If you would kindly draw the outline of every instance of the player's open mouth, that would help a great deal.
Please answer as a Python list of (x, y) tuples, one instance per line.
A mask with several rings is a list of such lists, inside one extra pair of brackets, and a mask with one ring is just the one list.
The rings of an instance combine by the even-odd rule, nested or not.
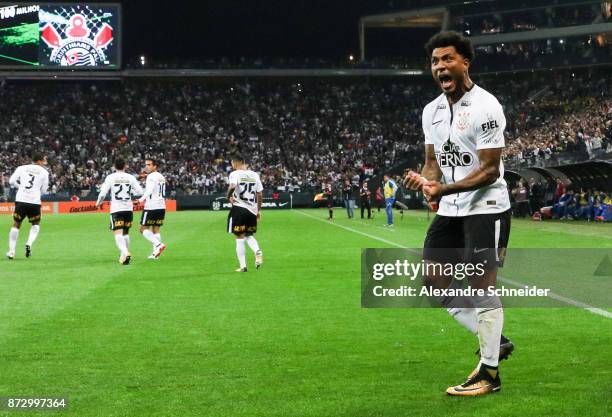
[(451, 89), (453, 85), (453, 78), (448, 75), (440, 75), (438, 78), (440, 84), (443, 89), (446, 90)]

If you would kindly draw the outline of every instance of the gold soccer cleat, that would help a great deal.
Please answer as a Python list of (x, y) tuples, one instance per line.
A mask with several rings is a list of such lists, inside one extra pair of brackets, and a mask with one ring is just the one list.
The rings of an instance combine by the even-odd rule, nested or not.
[(457, 396), (478, 396), (496, 392), (501, 389), (501, 382), (498, 370), (486, 367), (486, 365), (481, 365), (480, 369), (476, 372), (471, 374), (471, 377), (464, 383), (460, 385), (449, 387), (446, 391), (448, 395)]

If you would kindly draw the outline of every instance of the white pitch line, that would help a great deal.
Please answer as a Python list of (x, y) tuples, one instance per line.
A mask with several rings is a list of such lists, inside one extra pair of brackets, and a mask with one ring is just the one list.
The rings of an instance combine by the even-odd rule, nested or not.
[[(549, 291), (548, 297), (567, 304), (587, 310), (595, 314), (601, 315), (608, 318), (612, 318), (612, 312), (597, 308), (583, 302), (566, 297)], [(526, 284), (504, 277), (498, 276), (500, 280), (516, 287), (523, 287), (528, 284)]]
[[(408, 248), (406, 248), (402, 245), (392, 241), (373, 235), (354, 229), (350, 227), (331, 222), (298, 210), (293, 211), (307, 217), (345, 230), (373, 239), (399, 248), (406, 249), (414, 253), (418, 251)], [(590, 305), (549, 291), (548, 293), (548, 297), (567, 304), (570, 305), (581, 308), (595, 314), (612, 319), (612, 312), (607, 311)], [(498, 275), (499, 280), (519, 288), (529, 285), (515, 280), (509, 279)]]

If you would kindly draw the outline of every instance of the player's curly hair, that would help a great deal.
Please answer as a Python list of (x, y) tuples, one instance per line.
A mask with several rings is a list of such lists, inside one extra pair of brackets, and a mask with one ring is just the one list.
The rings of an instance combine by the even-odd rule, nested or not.
[(434, 49), (438, 48), (451, 46), (455, 47), (456, 51), (471, 62), (475, 59), (476, 54), (471, 41), (460, 33), (455, 31), (442, 31), (431, 37), (425, 46), (425, 49), (429, 58), (431, 58)]

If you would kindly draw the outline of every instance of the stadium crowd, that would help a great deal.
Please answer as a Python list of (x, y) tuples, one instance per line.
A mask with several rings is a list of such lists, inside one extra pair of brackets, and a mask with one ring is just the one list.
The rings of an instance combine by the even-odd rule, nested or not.
[[(612, 62), (611, 52), (612, 48), (611, 43), (602, 36), (589, 36), (519, 42), (503, 44), (482, 45), (477, 47), (478, 58), (473, 64), (473, 73), (490, 72), (575, 65), (592, 65)], [(140, 57), (134, 57), (125, 64), (128, 69), (152, 68), (161, 70), (184, 69), (209, 69), (216, 70), (239, 69), (259, 70), (270, 69), (405, 69), (419, 70), (426, 69), (428, 64), (420, 49), (414, 55), (397, 56), (384, 54), (369, 56), (363, 62), (354, 54), (338, 59), (320, 57), (298, 58), (245, 57), (235, 58), (195, 58), (187, 60), (164, 60), (159, 62), (149, 59), (142, 61)]]
[(139, 169), (145, 156), (159, 158), (171, 190), (181, 193), (211, 193), (223, 190), (230, 165), (226, 157), (238, 147), (255, 169), (259, 170), (267, 187), (314, 187), (324, 178), (359, 174), (375, 167), (389, 168), (410, 153), (418, 152), (419, 132), (415, 129), (426, 97), (423, 86), (394, 84), (378, 85), (359, 84), (339, 85), (320, 83), (307, 86), (298, 83), (234, 84), (230, 86), (206, 86), (196, 83), (173, 83), (133, 82), (135, 83), (35, 84), (8, 83), (0, 92), (0, 110), (5, 117), (0, 130), (0, 166), (5, 177), (36, 149), (48, 153), (52, 175), (52, 192), (76, 192), (82, 195), (92, 192), (110, 170), (113, 155), (121, 154), (129, 160), (132, 170)]
[(539, 69), (566, 66), (593, 65), (612, 62), (612, 46), (600, 36), (590, 36), (580, 37), (500, 44), (477, 46), (477, 53), (480, 58), (475, 61), (475, 70), (482, 72), (510, 71), (522, 69)]
[[(110, 172), (113, 155), (127, 157), (132, 172), (140, 171), (145, 155), (159, 159), (170, 188), (174, 194), (210, 194), (224, 190), (229, 169), (228, 155), (237, 148), (244, 153), (268, 189), (320, 189), (322, 183), (348, 178), (361, 178), (384, 172), (410, 157), (422, 159), (422, 136), (420, 118), (423, 106), (439, 93), (432, 81), (412, 79), (368, 82), (337, 81), (279, 82), (267, 80), (231, 84), (140, 80), (120, 82), (57, 83), (9, 82), (0, 87), (0, 111), (4, 115), (0, 130), (0, 174), (4, 174), (4, 191), (8, 175), (35, 150), (46, 152), (49, 158), (53, 193), (84, 196), (96, 192), (102, 178)], [(485, 77), (475, 80), (485, 88), (494, 92), (504, 106), (508, 123), (506, 161), (512, 164), (533, 163), (568, 154), (585, 159), (612, 151), (612, 118), (611, 83), (604, 70), (587, 70), (579, 73), (563, 72), (515, 75), (510, 83), (503, 77)]]
[(506, 154), (508, 162), (520, 164), (524, 163), (531, 164), (549, 160), (555, 161), (561, 155), (583, 160), (590, 159), (612, 152), (612, 79), (597, 73), (579, 73), (567, 72), (557, 74), (552, 82), (543, 83), (544, 87), (540, 98), (507, 112), (507, 117), (510, 121), (507, 131), (508, 140)]
[(532, 9), (508, 11), (502, 13), (498, 11), (484, 15), (480, 13), (474, 16), (465, 16), (461, 14), (454, 20), (454, 29), (470, 36), (544, 29), (549, 28), (585, 25), (604, 22), (609, 17), (601, 3), (593, 2), (582, 4), (576, 4), (552, 7), (543, 7)]

